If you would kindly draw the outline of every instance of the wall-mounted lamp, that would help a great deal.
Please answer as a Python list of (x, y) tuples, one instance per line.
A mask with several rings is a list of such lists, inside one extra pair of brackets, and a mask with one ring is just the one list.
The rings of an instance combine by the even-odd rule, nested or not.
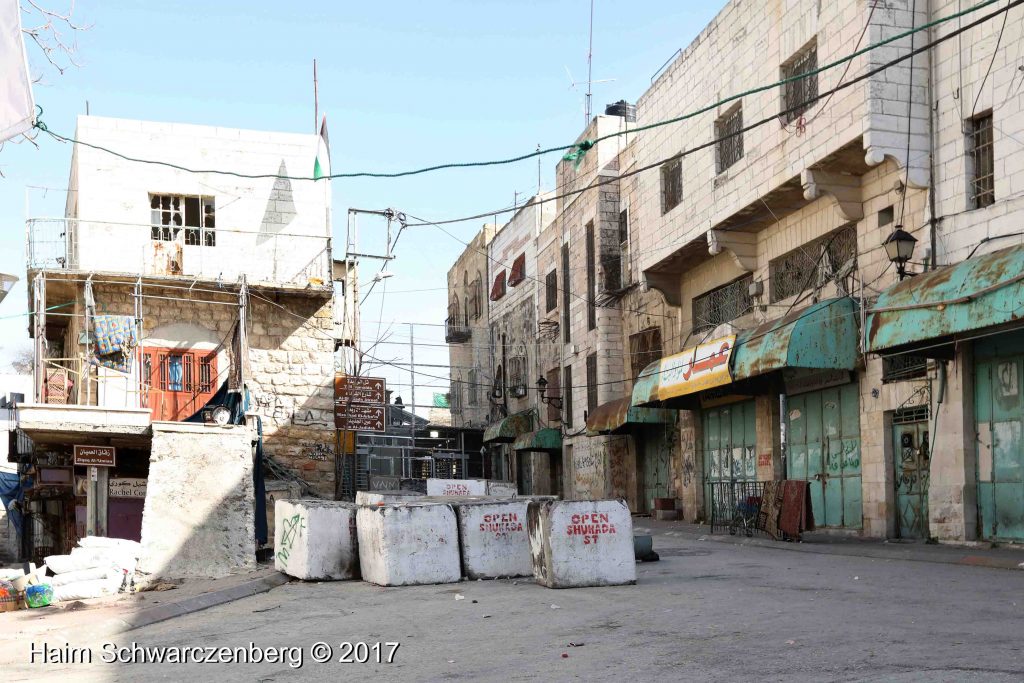
[(548, 397), (545, 395), (548, 384), (547, 380), (542, 375), (536, 382), (540, 400), (542, 404), (551, 405), (561, 410), (563, 404), (561, 397)]
[(898, 276), (901, 281), (907, 275), (906, 266), (912, 256), (917, 240), (909, 233), (898, 227), (893, 232), (883, 243), (885, 250), (890, 261), (896, 265)]

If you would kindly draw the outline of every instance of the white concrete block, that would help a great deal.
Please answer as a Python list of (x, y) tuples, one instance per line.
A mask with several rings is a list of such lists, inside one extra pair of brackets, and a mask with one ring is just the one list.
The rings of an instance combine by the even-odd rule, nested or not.
[(384, 586), (450, 583), (460, 581), (461, 573), (456, 516), (451, 506), (446, 504), (410, 504), (361, 507), (356, 514), (361, 571), (365, 581)]
[(294, 500), (277, 500), (275, 507), (275, 569), (302, 580), (346, 580), (359, 578), (359, 558), (356, 543), (356, 505), (347, 502), (306, 499)]
[(527, 531), (527, 515), (528, 501), (505, 501), (497, 502), (460, 504), (456, 506), (463, 571), (468, 579), (526, 576), (532, 574), (532, 564), (529, 537)]
[(388, 491), (384, 492), (362, 491), (357, 491), (355, 501), (356, 505), (363, 506), (374, 506), (416, 501), (422, 499), (423, 495), (417, 492), (407, 491)]
[(518, 495), (518, 490), (517, 485), (513, 482), (488, 480), (486, 483), (486, 491), (488, 496), (503, 497), (514, 497)]
[(552, 588), (560, 588), (631, 584), (636, 582), (636, 574), (631, 516), (627, 504), (620, 499), (587, 501), (531, 501), (528, 510), (529, 532), (534, 576), (539, 584)]
[(427, 478), (427, 496), (480, 496), (487, 495), (487, 481), (479, 479), (443, 479)]

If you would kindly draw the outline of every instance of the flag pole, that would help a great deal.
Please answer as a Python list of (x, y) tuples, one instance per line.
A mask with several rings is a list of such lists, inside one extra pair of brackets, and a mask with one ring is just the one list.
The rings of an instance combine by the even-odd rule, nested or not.
[(314, 97), (314, 134), (319, 133), (319, 123), (318, 90), (317, 67), (317, 60), (313, 59), (313, 75)]

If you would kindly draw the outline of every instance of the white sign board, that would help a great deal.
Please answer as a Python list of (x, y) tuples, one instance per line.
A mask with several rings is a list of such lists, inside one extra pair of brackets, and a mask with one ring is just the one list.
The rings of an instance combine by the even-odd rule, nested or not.
[(143, 478), (128, 478), (121, 477), (108, 479), (108, 496), (112, 498), (145, 498), (147, 491), (147, 479)]

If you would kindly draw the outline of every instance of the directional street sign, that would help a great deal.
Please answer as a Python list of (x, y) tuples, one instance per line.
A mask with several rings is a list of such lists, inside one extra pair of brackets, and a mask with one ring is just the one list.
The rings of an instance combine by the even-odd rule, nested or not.
[(386, 391), (386, 382), (385, 378), (365, 377), (356, 377), (338, 374), (335, 378), (335, 403), (344, 405), (350, 403), (376, 404), (381, 405), (385, 403)]
[(350, 404), (346, 413), (345, 406), (336, 406), (335, 421), (337, 428), (350, 431), (369, 432), (384, 432), (386, 423), (384, 406), (375, 406), (360, 404)]

